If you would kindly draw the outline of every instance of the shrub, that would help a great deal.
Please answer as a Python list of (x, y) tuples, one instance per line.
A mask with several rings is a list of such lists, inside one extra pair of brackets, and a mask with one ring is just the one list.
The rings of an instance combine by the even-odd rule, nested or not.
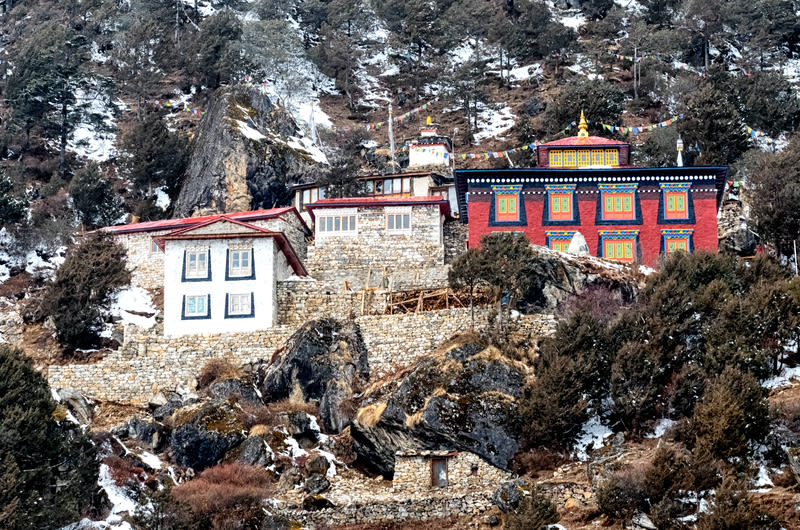
[(23, 220), (25, 212), (28, 206), (27, 200), (23, 197), (12, 194), (13, 184), (10, 178), (5, 175), (0, 175), (0, 226), (17, 223)]
[(520, 404), (520, 412), (523, 423), (523, 431), (528, 441), (535, 447), (570, 447), (581, 433), (582, 424), (588, 419), (587, 404), (583, 398), (579, 374), (574, 360), (562, 354), (553, 345), (542, 350), (534, 365), (535, 380), (526, 390)]
[(644, 487), (645, 479), (645, 468), (641, 466), (633, 466), (616, 472), (598, 487), (596, 497), (598, 508), (609, 517), (615, 519), (627, 520), (637, 511), (645, 511), (647, 507)]
[(545, 530), (549, 525), (557, 523), (560, 519), (556, 506), (549, 497), (548, 498), (538, 486), (527, 495), (523, 497), (516, 511), (508, 514), (504, 518), (504, 528), (510, 530)]
[(225, 358), (212, 358), (205, 363), (198, 377), (198, 384), (200, 388), (205, 388), (218, 381), (222, 381), (230, 379), (237, 379), (242, 376), (242, 372), (241, 368), (236, 366), (229, 360)]
[(227, 528), (227, 521), (238, 520), (243, 527), (258, 527), (260, 519), (264, 516), (263, 508), (264, 500), (274, 494), (273, 478), (271, 473), (264, 468), (236, 463), (230, 463), (208, 468), (191, 481), (182, 483), (172, 490), (172, 497), (177, 501), (184, 504), (190, 512), (196, 527), (213, 528)]
[(745, 529), (758, 530), (777, 529), (781, 526), (753, 505), (748, 495), (746, 482), (734, 476), (730, 475), (724, 478), (722, 484), (717, 490), (712, 509), (710, 513), (701, 514), (697, 522), (697, 530), (724, 530)]
[(751, 442), (760, 442), (764, 440), (769, 428), (769, 408), (764, 390), (755, 378), (730, 366), (711, 384), (702, 400), (696, 406), (691, 425), (695, 440), (695, 451), (706, 452), (716, 458), (728, 461), (735, 458), (745, 459), (751, 452)]
[(112, 236), (105, 232), (96, 232), (68, 252), (64, 264), (58, 269), (54, 281), (48, 283), (40, 305), (40, 310), (43, 316), (53, 316), (57, 338), (61, 344), (74, 348), (97, 346), (99, 340), (99, 335), (103, 322), (102, 306), (108, 302), (111, 295), (115, 290), (130, 283), (130, 273), (125, 266), (126, 250), (114, 241)]

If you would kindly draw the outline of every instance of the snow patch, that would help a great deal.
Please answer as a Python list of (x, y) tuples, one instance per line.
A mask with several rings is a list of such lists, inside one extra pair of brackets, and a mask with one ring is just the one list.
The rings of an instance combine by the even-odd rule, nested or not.
[(588, 452), (602, 447), (605, 439), (613, 435), (613, 432), (607, 426), (603, 425), (599, 416), (595, 415), (588, 420), (582, 427), (583, 433), (576, 443), (576, 450), (575, 455), (578, 460), (585, 461), (589, 459)]
[(478, 114), (478, 127), (479, 131), (474, 135), (475, 143), (480, 143), (481, 140), (489, 138), (505, 139), (504, 134), (510, 130), (515, 125), (516, 117), (511, 111), (511, 106), (504, 106), (496, 110), (480, 103)]
[(156, 202), (156, 206), (164, 210), (166, 210), (170, 206), (171, 202), (170, 198), (166, 192), (166, 186), (155, 189)]
[(133, 325), (145, 329), (149, 329), (155, 325), (158, 311), (154, 306), (150, 294), (144, 289), (140, 287), (130, 287), (130, 288), (117, 292), (112, 301), (110, 309), (112, 316), (119, 318), (123, 325)]
[(239, 127), (240, 132), (247, 138), (253, 140), (258, 141), (262, 140), (266, 138), (266, 136), (245, 122), (240, 120), (235, 120)]
[(762, 387), (772, 390), (793, 385), (793, 381), (800, 381), (800, 366), (790, 368), (784, 366), (779, 375), (773, 377), (763, 382)]
[(671, 428), (677, 423), (676, 421), (668, 418), (663, 418), (656, 423), (653, 433), (646, 436), (646, 438), (660, 438)]
[(144, 451), (139, 456), (143, 462), (149, 466), (154, 469), (161, 469), (164, 465), (158, 456), (152, 453)]

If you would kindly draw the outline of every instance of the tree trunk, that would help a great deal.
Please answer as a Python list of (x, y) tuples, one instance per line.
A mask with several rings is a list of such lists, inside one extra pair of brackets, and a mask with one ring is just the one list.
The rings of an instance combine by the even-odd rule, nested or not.
[(705, 38), (704, 55), (704, 61), (706, 72), (707, 74), (709, 67), (709, 51), (710, 43), (708, 37)]
[(68, 109), (66, 101), (66, 94), (62, 94), (63, 99), (61, 113), (62, 121), (60, 133), (60, 150), (59, 159), (62, 178), (66, 176), (66, 161), (65, 156), (68, 132), (67, 121), (68, 113)]

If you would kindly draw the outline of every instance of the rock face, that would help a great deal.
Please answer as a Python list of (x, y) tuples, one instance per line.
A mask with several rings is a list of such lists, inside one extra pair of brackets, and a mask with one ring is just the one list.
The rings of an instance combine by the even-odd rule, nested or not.
[(332, 319), (325, 319), (309, 322), (290, 338), (285, 349), (272, 364), (259, 370), (257, 385), (265, 401), (276, 401), (300, 394), (305, 402), (313, 402), (319, 406), (320, 416), (324, 429), (330, 433), (338, 433), (350, 423), (354, 414), (353, 397), (368, 380), (369, 374), (366, 348), (357, 325), (351, 322), (345, 323)]
[(351, 429), (358, 462), (390, 479), (394, 474), (395, 451), (410, 452), (425, 450), (465, 450), (476, 454), (498, 467), (505, 469), (519, 448), (520, 424), (516, 400), (521, 395), (526, 374), (522, 364), (506, 358), (495, 348), (486, 346), (474, 338), (455, 340), (421, 361), (401, 378), (367, 396)]
[(171, 418), (175, 427), (170, 442), (170, 447), (176, 464), (194, 469), (196, 473), (221, 462), (229, 451), (238, 446), (246, 437), (242, 434), (245, 430), (238, 416), (238, 409), (228, 402), (208, 402), (192, 405), (179, 410)]
[(175, 215), (181, 217), (267, 208), (290, 202), (286, 185), (299, 182), (300, 177), (321, 169), (326, 163), (325, 156), (303, 134), (290, 114), (274, 104), (258, 88), (238, 85), (218, 89), (209, 105), (194, 142), (191, 158), (179, 196), (175, 203)]
[(743, 204), (738, 198), (740, 193), (729, 195), (729, 199), (723, 202), (720, 212), (718, 227), (719, 244), (720, 250), (743, 256), (754, 256), (759, 241), (755, 233), (748, 227)]
[(578, 256), (535, 247), (535, 256), (532, 269), (533, 284), (523, 302), (531, 307), (550, 312), (556, 309), (561, 302), (594, 287), (602, 287), (609, 290), (621, 300), (626, 302), (634, 300), (645, 276), (632, 270), (622, 271), (617, 268), (609, 268), (603, 260), (585, 256)]

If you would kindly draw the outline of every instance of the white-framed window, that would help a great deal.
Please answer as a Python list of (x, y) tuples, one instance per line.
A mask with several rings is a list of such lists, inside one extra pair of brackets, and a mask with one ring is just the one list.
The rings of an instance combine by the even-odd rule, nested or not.
[(246, 249), (242, 250), (229, 250), (229, 277), (244, 277), (251, 276), (252, 272), (252, 268), (251, 255), (252, 249)]
[(158, 254), (162, 252), (157, 243), (155, 238), (151, 238), (151, 246), (150, 253), (153, 254)]
[(390, 233), (409, 233), (411, 230), (411, 209), (408, 207), (385, 207), (386, 223), (386, 230)]
[(208, 277), (208, 250), (186, 250), (185, 267), (185, 278), (202, 278), (204, 279)]
[(208, 316), (207, 295), (187, 295), (185, 298), (184, 317), (203, 317)]
[(301, 200), (301, 209), (305, 211), (308, 204), (312, 204), (320, 200), (325, 198), (325, 188), (319, 187), (307, 189), (302, 191)]
[(319, 236), (353, 236), (357, 235), (357, 214), (355, 209), (336, 209), (317, 214), (317, 232)]
[(227, 311), (227, 316), (250, 316), (252, 313), (252, 297), (251, 293), (244, 293), (240, 294), (228, 294)]

